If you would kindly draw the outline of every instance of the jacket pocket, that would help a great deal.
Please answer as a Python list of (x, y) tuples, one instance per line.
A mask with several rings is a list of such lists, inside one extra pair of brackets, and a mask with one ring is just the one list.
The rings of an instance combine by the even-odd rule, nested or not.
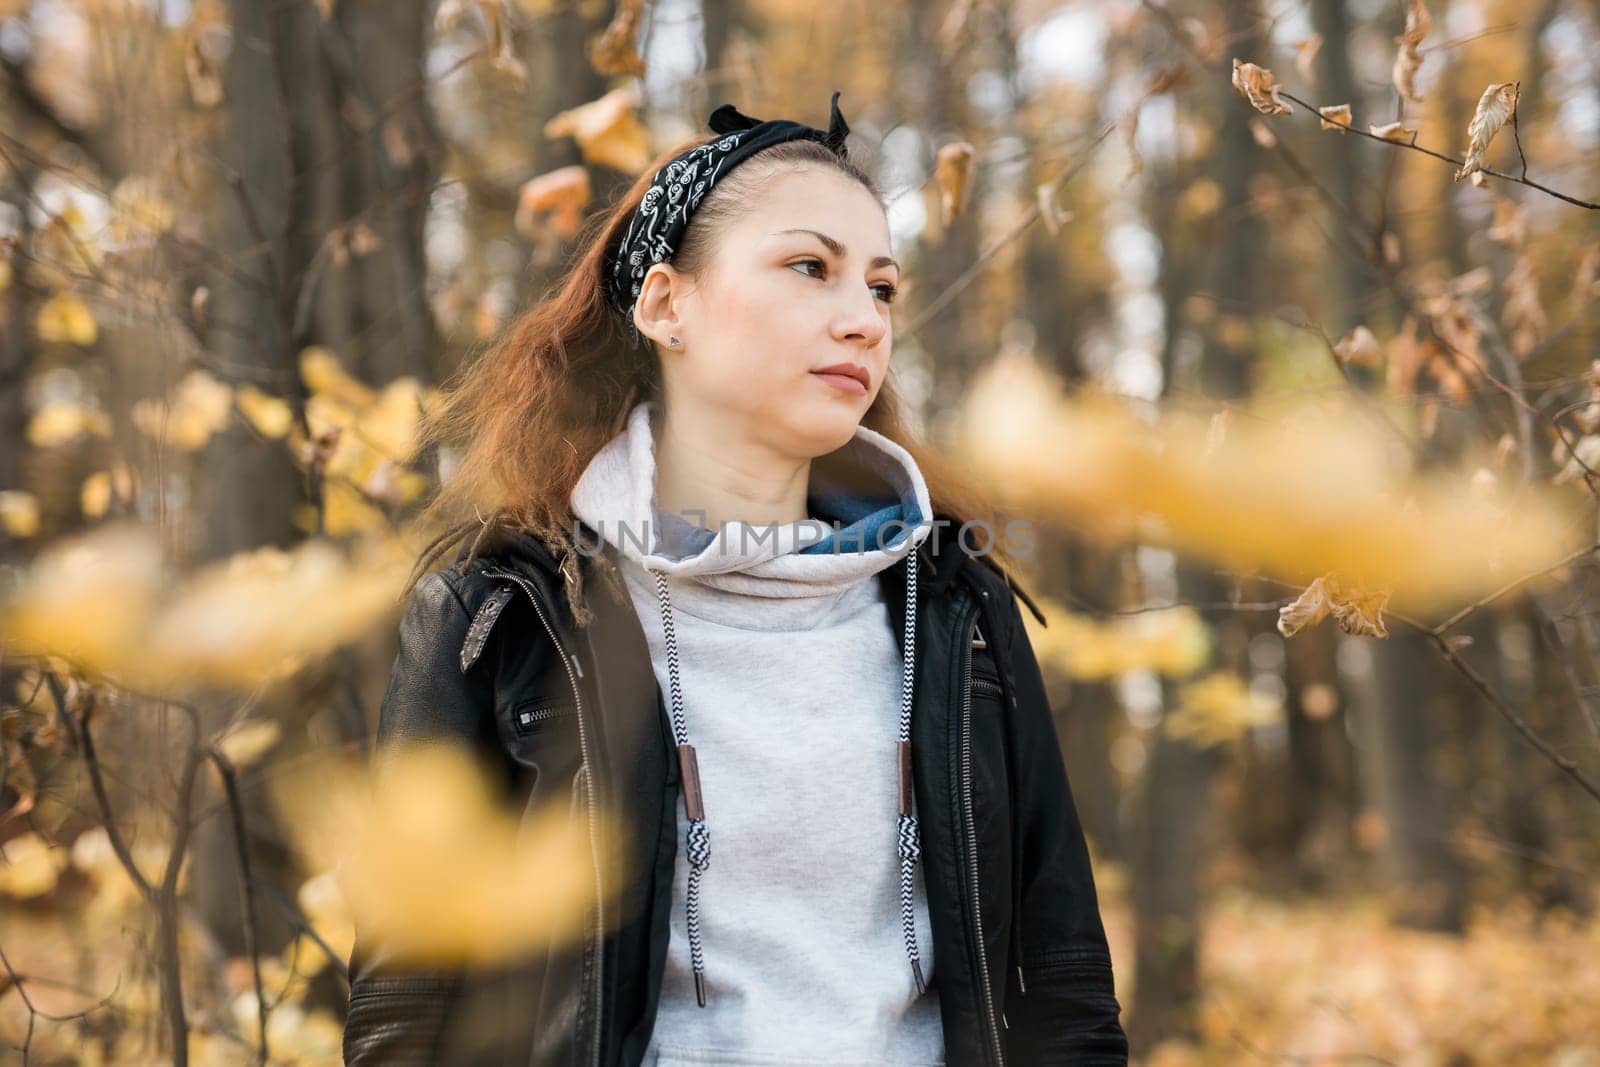
[(351, 988), (343, 1034), (343, 1057), (347, 1067), (362, 1065), (433, 1064), (459, 982), (457, 978), (416, 975), (382, 975), (356, 979)]
[(526, 738), (550, 729), (560, 720), (575, 713), (577, 705), (569, 698), (535, 698), (520, 702), (512, 707), (510, 714), (510, 726), (515, 737)]

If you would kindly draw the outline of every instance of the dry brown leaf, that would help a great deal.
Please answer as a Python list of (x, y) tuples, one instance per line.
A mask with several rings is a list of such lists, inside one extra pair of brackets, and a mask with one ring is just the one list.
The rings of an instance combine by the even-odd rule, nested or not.
[(1290, 114), (1292, 110), (1279, 96), (1280, 87), (1276, 85), (1274, 76), (1270, 70), (1251, 63), (1244, 63), (1237, 57), (1233, 58), (1232, 84), (1250, 103), (1256, 110), (1264, 114)]
[(1366, 591), (1331, 573), (1313, 580), (1294, 602), (1280, 609), (1277, 628), (1284, 637), (1292, 637), (1319, 623), (1331, 614), (1344, 632), (1359, 636), (1387, 637), (1387, 630), (1381, 615), (1389, 597), (1388, 591)]
[(1526, 253), (1519, 257), (1501, 285), (1506, 296), (1501, 318), (1511, 332), (1510, 344), (1519, 357), (1525, 357), (1545, 334), (1548, 323), (1540, 298), (1537, 278), (1532, 257)]
[(569, 136), (577, 142), (586, 161), (606, 166), (628, 174), (639, 174), (649, 163), (651, 159), (647, 132), (637, 116), (637, 108), (640, 102), (637, 88), (630, 84), (614, 90), (595, 100), (557, 114), (545, 124), (544, 135), (551, 138)]
[(185, 71), (191, 98), (198, 107), (209, 108), (219, 106), (225, 98), (220, 68), (205, 52), (200, 38), (197, 34), (191, 40), (185, 54)]
[(1143, 171), (1143, 161), (1136, 144), (1138, 124), (1141, 108), (1136, 105), (1122, 124), (1123, 139), (1129, 162), (1128, 169), (1124, 177), (1130, 179)]
[(1250, 116), (1249, 126), (1253, 141), (1260, 147), (1269, 149), (1277, 146), (1277, 138), (1267, 121), (1259, 116)]
[(1392, 70), (1392, 80), (1397, 91), (1404, 100), (1419, 104), (1423, 99), (1415, 90), (1415, 78), (1422, 61), (1419, 46), (1431, 29), (1431, 18), (1423, 0), (1410, 0), (1403, 33), (1395, 39), (1399, 46)]
[(1341, 362), (1373, 367), (1379, 366), (1384, 362), (1385, 352), (1370, 329), (1364, 325), (1359, 325), (1343, 337), (1334, 347), (1334, 352)]
[(1575, 313), (1586, 306), (1587, 302), (1596, 286), (1597, 275), (1600, 275), (1600, 240), (1590, 244), (1581, 255), (1574, 273), (1571, 301)]
[(1468, 127), (1469, 147), (1462, 166), (1454, 175), (1456, 182), (1469, 177), (1477, 184), (1481, 184), (1484, 154), (1497, 133), (1509, 121), (1514, 123), (1519, 90), (1516, 83), (1496, 83), (1488, 86), (1481, 95)]
[(1036, 199), (1041, 219), (1050, 237), (1058, 236), (1065, 223), (1072, 219), (1072, 213), (1060, 207), (1055, 198), (1055, 183), (1047, 182), (1036, 187)]
[(1316, 81), (1315, 72), (1315, 58), (1324, 42), (1321, 34), (1314, 34), (1297, 43), (1295, 63), (1297, 71), (1302, 79), (1307, 85), (1314, 86)]
[(1337, 130), (1342, 133), (1354, 124), (1350, 104), (1319, 106), (1320, 124), (1320, 129), (1327, 130)]
[(636, 43), (644, 4), (643, 0), (624, 0), (618, 4), (611, 20), (604, 31), (591, 40), (588, 51), (591, 64), (601, 74), (611, 76), (643, 76), (647, 70)]
[(1369, 131), (1372, 135), (1387, 140), (1404, 143), (1411, 142), (1415, 136), (1416, 130), (1406, 126), (1403, 121), (1396, 121), (1381, 126), (1369, 124)]
[(563, 238), (570, 239), (576, 235), (582, 223), (584, 209), (590, 201), (591, 189), (588, 169), (580, 165), (572, 165), (554, 170), (529, 180), (520, 189), (514, 224), (518, 232), (531, 240), (536, 237), (539, 227), (547, 221), (551, 228)]
[(504, 0), (479, 0), (478, 5), (487, 23), (492, 68), (508, 75), (521, 86), (527, 86), (527, 70), (515, 52), (513, 39), (508, 22)]
[(947, 226), (963, 213), (970, 190), (970, 183), (976, 154), (974, 146), (967, 142), (952, 142), (941, 147), (938, 151), (935, 164), (935, 178), (940, 195), (943, 223)]
[(1496, 196), (1494, 202), (1494, 216), (1492, 224), (1486, 232), (1489, 239), (1512, 248), (1519, 248), (1523, 245), (1527, 235), (1526, 208), (1503, 197)]

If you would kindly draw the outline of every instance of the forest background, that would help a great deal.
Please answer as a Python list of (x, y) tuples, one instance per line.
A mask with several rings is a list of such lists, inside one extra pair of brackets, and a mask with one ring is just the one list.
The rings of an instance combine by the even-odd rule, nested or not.
[[(0, 814), (0, 1042), (31, 1063), (338, 1063), (352, 912), (374, 905), (430, 916), (426, 894), (367, 896), (335, 877), (337, 824), (380, 852), (402, 816), (369, 803), (358, 785), (393, 653), (399, 589), (418, 544), (406, 521), (450, 468), (449, 450), (417, 449), (416, 421), (444, 383), (559, 277), (581, 225), (720, 103), (823, 125), (836, 87), (856, 158), (884, 185), (901, 282), (892, 373), (919, 426), (1035, 531), (1020, 574), (1049, 625), (1029, 621), (1093, 857), (1135, 1060), (1149, 1064), (1600, 1064), (1600, 673), (1594, 492), (1600, 453), (1600, 4), (1592, 0), (1111, 0), (835, 0), (441, 0), (0, 0)], [(510, 863), (509, 834), (459, 767), (418, 765), (441, 849), (489, 888), (432, 949), (459, 957), (565, 935), (577, 898), (508, 925), (506, 911), (569, 845), (558, 828)]]

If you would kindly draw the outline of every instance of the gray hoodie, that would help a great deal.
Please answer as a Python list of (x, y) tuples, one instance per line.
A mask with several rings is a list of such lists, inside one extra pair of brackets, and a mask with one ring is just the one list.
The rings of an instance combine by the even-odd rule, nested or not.
[[(767, 529), (734, 522), (715, 532), (656, 508), (652, 402), (631, 411), (626, 429), (596, 455), (572, 493), (573, 513), (621, 551), (623, 576), (646, 633), (656, 677), (668, 701), (685, 780), (668, 957), (647, 1064), (933, 1065), (944, 1061), (938, 997), (922, 989), (934, 963), (915, 812), (899, 810), (899, 760), (909, 737), (915, 622), (916, 547), (932, 530), (928, 488), (909, 453), (863, 426), (844, 447), (812, 463), (807, 521)], [(894, 564), (907, 567), (907, 626), (897, 638), (874, 574)], [(717, 864), (710, 863), (714, 827)]]

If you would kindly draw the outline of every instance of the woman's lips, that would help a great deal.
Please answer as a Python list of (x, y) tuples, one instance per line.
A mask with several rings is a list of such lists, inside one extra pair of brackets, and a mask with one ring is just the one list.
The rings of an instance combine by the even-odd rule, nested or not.
[(825, 381), (836, 389), (855, 395), (865, 395), (867, 388), (860, 380), (847, 374), (822, 372), (811, 372), (817, 377)]

